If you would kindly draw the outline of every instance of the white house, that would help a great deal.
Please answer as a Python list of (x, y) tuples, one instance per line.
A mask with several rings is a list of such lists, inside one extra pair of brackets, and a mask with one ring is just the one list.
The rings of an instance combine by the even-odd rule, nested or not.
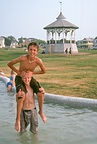
[(93, 41), (93, 48), (91, 49), (97, 49), (97, 36)]
[(82, 40), (77, 41), (77, 46), (78, 48), (87, 49), (91, 49), (93, 46), (93, 38), (85, 38)]
[(5, 43), (4, 45), (5, 39), (2, 37), (0, 37), (0, 48), (1, 48), (5, 47)]

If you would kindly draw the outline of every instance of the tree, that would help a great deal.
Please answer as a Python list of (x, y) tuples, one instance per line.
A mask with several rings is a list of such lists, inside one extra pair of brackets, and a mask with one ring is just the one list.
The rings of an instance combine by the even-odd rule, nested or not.
[(94, 38), (97, 39), (97, 37)]
[(16, 41), (15, 37), (12, 36), (8, 36), (8, 39), (12, 41), (10, 42), (16, 42)]
[(5, 39), (5, 46), (10, 46), (11, 45), (11, 41), (8, 37), (4, 37)]
[(18, 38), (19, 45), (20, 44), (24, 43), (23, 42), (23, 38), (21, 37), (22, 38)]
[(10, 46), (12, 42), (15, 42), (16, 41), (15, 37), (11, 36), (7, 36), (9, 37), (4, 37), (5, 39), (5, 46)]

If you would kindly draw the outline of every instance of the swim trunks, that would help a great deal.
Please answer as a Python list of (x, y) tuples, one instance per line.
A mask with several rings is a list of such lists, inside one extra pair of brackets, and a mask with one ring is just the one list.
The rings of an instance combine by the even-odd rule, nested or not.
[(7, 84), (7, 88), (10, 84), (12, 87), (12, 84), (13, 83), (9, 82)]
[[(20, 76), (16, 76), (15, 80), (16, 88), (16, 90), (17, 94), (20, 89), (26, 93), (27, 92), (26, 87), (21, 77)], [(34, 93), (38, 94), (36, 93), (41, 92), (39, 89), (40, 87), (41, 89), (41, 87), (38, 81), (37, 81), (32, 77), (30, 84), (30, 85), (34, 92)]]
[(30, 124), (30, 130), (33, 134), (37, 134), (38, 132), (38, 121), (36, 108), (31, 109), (33, 110), (23, 110), (22, 108), (21, 114), (20, 127), (21, 127), (20, 131), (21, 133), (25, 132), (28, 125)]

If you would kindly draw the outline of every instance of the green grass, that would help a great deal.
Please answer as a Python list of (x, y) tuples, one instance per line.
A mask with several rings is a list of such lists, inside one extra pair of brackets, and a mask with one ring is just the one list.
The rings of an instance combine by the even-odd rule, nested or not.
[(4, 49), (0, 49), (0, 61), (11, 61), (9, 60), (14, 59), (22, 55), (26, 54), (26, 52), (25, 51), (20, 49), (21, 50), (17, 49), (18, 50), (14, 49), (7, 49), (9, 50)]
[[(45, 55), (39, 54), (38, 57), (42, 59), (44, 64), (46, 68), (46, 73), (42, 75), (36, 75), (34, 76), (41, 84), (45, 89), (47, 93), (51, 93), (63, 95), (80, 97), (91, 98), (97, 98), (97, 50), (80, 50), (80, 52), (85, 52), (90, 54), (84, 55), (86, 54), (80, 55), (74, 55), (70, 56), (62, 55)], [(0, 49), (0, 66), (2, 70), (6, 73), (10, 73), (10, 69), (7, 67), (7, 63), (13, 59), (17, 58), (18, 57), (27, 53), (24, 50), (20, 49), (14, 49), (8, 50), (4, 49)]]

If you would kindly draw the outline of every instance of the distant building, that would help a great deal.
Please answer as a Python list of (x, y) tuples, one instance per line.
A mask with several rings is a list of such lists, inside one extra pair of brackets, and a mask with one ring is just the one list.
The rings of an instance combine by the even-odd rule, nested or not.
[(46, 31), (47, 29), (47, 44), (45, 52), (46, 53), (52, 54), (57, 53), (65, 53), (65, 50), (68, 49), (68, 52), (71, 48), (72, 53), (78, 53), (78, 51), (75, 40), (75, 30), (79, 28), (78, 27), (71, 23), (65, 20), (67, 19), (63, 16), (62, 12), (61, 11), (59, 15), (56, 19), (57, 19), (57, 20), (45, 27), (44, 28)]
[(97, 49), (97, 36), (93, 41), (93, 48), (91, 49)]
[(18, 42), (16, 41), (12, 41), (10, 46), (11, 48), (15, 48), (18, 47)]
[(75, 42), (77, 43), (77, 47), (81, 49), (91, 49), (93, 46), (93, 38), (83, 38), (85, 39)]
[(5, 39), (2, 37), (0, 37), (0, 48), (1, 48), (5, 47), (5, 43), (4, 45), (5, 42)]

